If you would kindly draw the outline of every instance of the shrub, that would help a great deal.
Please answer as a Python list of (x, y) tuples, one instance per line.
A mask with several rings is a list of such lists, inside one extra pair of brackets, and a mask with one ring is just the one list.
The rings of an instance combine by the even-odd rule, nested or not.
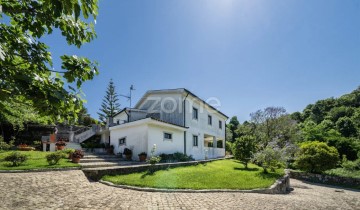
[(14, 152), (10, 154), (5, 157), (4, 160), (12, 163), (12, 166), (18, 166), (25, 162), (28, 158), (29, 157), (24, 154), (19, 153), (21, 152)]
[(277, 148), (273, 148), (269, 146), (263, 150), (256, 153), (254, 155), (252, 160), (258, 164), (263, 168), (264, 172), (264, 173), (268, 173), (267, 169), (270, 169), (271, 171), (275, 171), (275, 168), (280, 166), (283, 165), (284, 162), (281, 150)]
[(235, 158), (240, 161), (245, 165), (245, 168), (248, 168), (247, 165), (256, 149), (255, 138), (251, 136), (243, 136), (241, 137), (236, 139), (236, 140), (233, 144), (233, 152), (232, 152)]
[(67, 155), (71, 154), (75, 152), (75, 149), (69, 148), (67, 148), (63, 150), (58, 151), (61, 152)]
[(174, 159), (177, 161), (189, 161), (194, 160), (191, 155), (189, 156), (185, 154), (180, 152), (177, 152), (173, 154)]
[(227, 154), (232, 154), (232, 143), (228, 141), (226, 141), (225, 147), (225, 151), (229, 153)]
[(46, 155), (46, 158), (49, 165), (54, 165), (58, 164), (58, 163), (62, 158), (66, 158), (66, 154), (64, 152), (58, 151), (56, 152), (54, 152)]
[(0, 135), (0, 151), (3, 150), (7, 150), (11, 149), (14, 145), (14, 140), (12, 140), (8, 143), (5, 142), (2, 135), (1, 137)]
[(314, 142), (306, 142), (302, 143), (300, 147), (300, 151), (296, 154), (296, 158), (295, 163), (298, 168), (302, 170), (315, 173), (320, 173), (326, 170), (334, 168), (338, 163), (339, 159), (339, 155), (337, 149), (333, 147), (328, 146), (325, 142), (312, 141)]
[[(148, 161), (151, 165), (155, 165), (155, 164), (160, 162), (161, 161), (161, 157), (159, 156), (155, 156), (156, 148), (156, 144), (154, 144), (151, 151), (151, 156)], [(154, 169), (149, 169), (152, 170)], [(125, 150), (124, 151), (125, 153)]]

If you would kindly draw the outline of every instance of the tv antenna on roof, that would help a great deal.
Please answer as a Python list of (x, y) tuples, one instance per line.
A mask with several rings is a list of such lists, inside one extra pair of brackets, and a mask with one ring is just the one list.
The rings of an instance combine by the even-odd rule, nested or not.
[(130, 107), (129, 114), (129, 121), (131, 121), (131, 109), (132, 107), (131, 106), (132, 92), (133, 91), (135, 90), (134, 85), (131, 85), (130, 87), (130, 91), (129, 95), (124, 95), (120, 94), (118, 95), (126, 98), (130, 101), (130, 106), (129, 109)]

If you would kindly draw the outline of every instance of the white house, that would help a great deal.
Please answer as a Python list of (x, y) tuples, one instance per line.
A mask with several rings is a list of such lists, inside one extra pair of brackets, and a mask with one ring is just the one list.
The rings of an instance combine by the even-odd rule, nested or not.
[(225, 157), (225, 123), (228, 118), (227, 116), (186, 89), (182, 88), (180, 89), (156, 90), (147, 91), (134, 108), (125, 108), (115, 115), (109, 122), (109, 132), (104, 132), (102, 136), (103, 141), (108, 142), (114, 146), (114, 153), (123, 152), (126, 147), (133, 151), (133, 159), (138, 160), (138, 153), (145, 152), (150, 155), (153, 144), (157, 145), (156, 154), (164, 153), (168, 154), (178, 152), (184, 153), (188, 155), (192, 155), (194, 159), (198, 160), (208, 158)]

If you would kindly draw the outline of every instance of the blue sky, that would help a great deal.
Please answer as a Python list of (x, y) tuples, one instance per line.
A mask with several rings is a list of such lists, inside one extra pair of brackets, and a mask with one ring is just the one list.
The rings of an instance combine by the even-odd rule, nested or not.
[[(217, 97), (221, 102), (220, 110), (230, 116), (237, 115), (240, 121), (248, 119), (250, 113), (268, 106), (284, 106), (288, 112), (301, 111), (308, 104), (327, 97), (336, 97), (352, 91), (360, 85), (360, 0), (304, 0), (300, 1), (290, 0), (120, 0), (109, 1), (100, 0), (100, 8), (96, 26), (98, 38), (80, 49), (67, 46), (66, 41), (57, 34), (49, 36), (46, 40), (54, 57), (55, 68), (59, 69), (60, 65), (58, 57), (63, 54), (75, 54), (89, 57), (100, 62), (100, 75), (85, 84), (83, 88), (87, 102), (86, 106), (92, 116), (96, 117), (109, 80), (113, 78), (119, 94), (127, 94), (130, 85), (134, 84), (136, 89), (133, 99), (135, 103), (147, 90), (185, 87), (202, 98)], [(130, 105), (125, 98), (121, 98), (122, 107)]]

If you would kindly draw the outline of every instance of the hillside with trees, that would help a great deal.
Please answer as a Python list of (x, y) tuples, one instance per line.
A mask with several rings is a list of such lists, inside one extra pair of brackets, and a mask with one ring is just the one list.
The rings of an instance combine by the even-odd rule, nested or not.
[(320, 100), (313, 104), (309, 104), (302, 112), (296, 112), (291, 115), (292, 119), (296, 120), (300, 129), (301, 129), (302, 133), (301, 137), (303, 141), (316, 141), (326, 142), (329, 146), (333, 146), (337, 148), (340, 156), (346, 155), (346, 158), (350, 160), (355, 160), (360, 149), (360, 87), (355, 90), (338, 98), (329, 98), (322, 100)]
[(227, 137), (226, 144), (227, 151), (232, 153), (234, 157), (246, 165), (250, 161), (254, 162), (263, 167), (265, 172), (269, 169), (274, 170), (274, 168), (283, 166), (320, 173), (333, 173), (337, 175), (343, 175), (360, 177), (360, 87), (355, 90), (338, 98), (330, 98), (318, 101), (313, 104), (308, 105), (302, 112), (297, 112), (290, 114), (282, 107), (268, 107), (250, 114), (250, 120), (240, 123), (235, 116), (231, 118), (226, 128)]

